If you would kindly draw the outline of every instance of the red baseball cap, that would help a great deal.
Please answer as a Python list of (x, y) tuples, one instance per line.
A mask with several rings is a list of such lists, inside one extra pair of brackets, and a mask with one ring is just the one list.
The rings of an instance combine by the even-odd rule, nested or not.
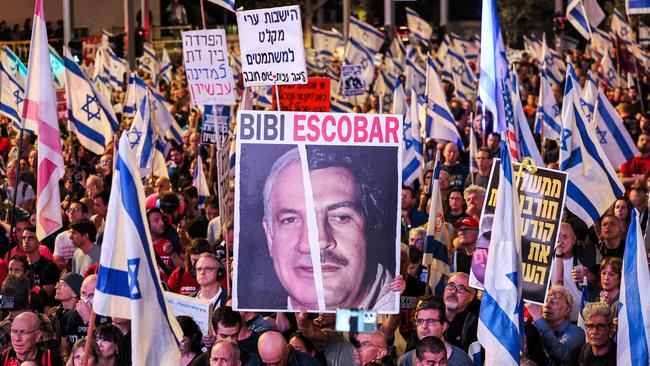
[(459, 219), (452, 225), (456, 228), (460, 228), (462, 226), (468, 226), (473, 228), (477, 228), (479, 227), (479, 223), (475, 218), (471, 217), (463, 217)]

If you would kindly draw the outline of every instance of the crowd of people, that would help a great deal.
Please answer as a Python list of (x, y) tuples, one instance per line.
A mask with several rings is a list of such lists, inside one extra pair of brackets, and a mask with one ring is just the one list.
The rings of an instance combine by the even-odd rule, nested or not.
[[(476, 340), (481, 292), (469, 286), (469, 274), (493, 158), (500, 154), (500, 134), (481, 134), (481, 114), (470, 120), (475, 104), (455, 98), (451, 83), (442, 82), (460, 135), (468, 147), (470, 124), (475, 123), (479, 144), (475, 169), (471, 169), (470, 154), (451, 142), (427, 140), (423, 182), (401, 188), (401, 266), (394, 275), (402, 280), (399, 290), (404, 301), (400, 313), (382, 317), (377, 332), (352, 334), (335, 331), (335, 314), (237, 312), (232, 307), (230, 296), (233, 258), (234, 228), (233, 218), (235, 182), (231, 176), (229, 187), (230, 205), (222, 213), (214, 184), (204, 208), (199, 208), (198, 190), (192, 184), (194, 169), (199, 153), (205, 162), (204, 171), (215, 162), (200, 137), (201, 111), (192, 107), (183, 66), (176, 64), (173, 82), (158, 86), (177, 122), (184, 128), (183, 143), (172, 146), (167, 157), (167, 176), (151, 176), (145, 180), (147, 219), (161, 280), (169, 291), (206, 300), (214, 305), (209, 332), (204, 335), (192, 317), (177, 317), (184, 334), (180, 346), (183, 365), (475, 365), (483, 350)], [(80, 365), (86, 343), (90, 343), (89, 365), (129, 365), (131, 361), (130, 320), (93, 315), (93, 301), (110, 194), (114, 161), (112, 144), (102, 156), (89, 152), (64, 128), (66, 170), (61, 184), (61, 212), (65, 222), (62, 229), (41, 241), (36, 238), (35, 194), (37, 153), (35, 136), (24, 134), (22, 142), (8, 119), (2, 117), (0, 148), (5, 176), (0, 195), (4, 204), (0, 224), (0, 344), (2, 365)], [(645, 229), (650, 183), (650, 113), (650, 80), (645, 75), (638, 85), (607, 90), (607, 96), (620, 114), (641, 155), (622, 165), (618, 171), (627, 191), (592, 228), (566, 210), (554, 254), (555, 267), (544, 305), (527, 304), (525, 312), (525, 344), (522, 353), (522, 365), (615, 365), (618, 303), (627, 232), (633, 208), (641, 212)], [(433, 158), (439, 149), (443, 158), (439, 185), (449, 229), (449, 260), (451, 272), (440, 289), (430, 288), (422, 264), (433, 172)], [(535, 118), (539, 91), (539, 69), (535, 61), (525, 55), (516, 64), (522, 100), (531, 128)], [(582, 84), (587, 71), (598, 64), (589, 52), (568, 51)], [(557, 167), (558, 142), (547, 140), (543, 142), (544, 159), (549, 167)], [(379, 96), (371, 95), (354, 108), (358, 113), (378, 113)], [(114, 91), (111, 103), (122, 106), (125, 91)], [(593, 295), (583, 310), (581, 302), (584, 290)], [(129, 128), (131, 118), (121, 118), (123, 131)], [(556, 87), (554, 96), (561, 103), (563, 89)], [(141, 72), (141, 76), (151, 83), (151, 76)], [(240, 253), (239, 261), (246, 261), (246, 253)], [(92, 318), (94, 331), (87, 334)]]

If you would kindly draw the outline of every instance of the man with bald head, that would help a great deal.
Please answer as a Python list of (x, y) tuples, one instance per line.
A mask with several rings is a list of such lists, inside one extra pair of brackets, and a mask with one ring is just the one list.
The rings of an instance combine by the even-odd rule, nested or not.
[(289, 344), (282, 334), (276, 331), (268, 331), (261, 335), (258, 341), (258, 346), (259, 354), (250, 359), (247, 365), (264, 365), (283, 366), (318, 366), (319, 364), (314, 358), (304, 353), (297, 351)]
[(240, 350), (238, 344), (231, 340), (223, 340), (214, 344), (211, 350), (210, 357), (210, 366), (241, 366), (240, 355)]
[(4, 360), (4, 365), (10, 365), (19, 364), (23, 361), (28, 360), (39, 360), (44, 361), (49, 359), (52, 360), (52, 365), (61, 365), (60, 359), (50, 354), (50, 351), (41, 351), (37, 346), (37, 342), (41, 339), (42, 335), (40, 328), (40, 319), (35, 313), (27, 312), (23, 312), (14, 319), (11, 326), (11, 347), (5, 350), (2, 354), (2, 360)]
[(381, 361), (388, 353), (386, 336), (379, 330), (374, 333), (361, 333), (356, 335), (357, 347), (354, 354), (355, 362), (357, 366), (364, 366), (372, 362), (377, 362), (381, 363)]

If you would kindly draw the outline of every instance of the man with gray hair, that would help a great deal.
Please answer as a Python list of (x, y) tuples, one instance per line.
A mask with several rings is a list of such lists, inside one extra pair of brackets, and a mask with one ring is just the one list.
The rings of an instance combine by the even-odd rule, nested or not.
[[(386, 261), (395, 250), (395, 235), (385, 228), (392, 213), (383, 208), (386, 193), (379, 189), (382, 178), (367, 167), (364, 159), (359, 159), (354, 148), (339, 146), (325, 147), (307, 147), (307, 165), (309, 169), (309, 179), (304, 179), (299, 148), (290, 149), (274, 163), (265, 182), (263, 194), (264, 212), (262, 223), (275, 273), (289, 296), (285, 305), (287, 309), (319, 309), (316, 285), (317, 280), (311, 250), (310, 238), (316, 238), (319, 251), (325, 309), (332, 310), (339, 308), (360, 308), (382, 310), (396, 310), (397, 289), (391, 267)], [(313, 200), (314, 211), (307, 210), (307, 201)], [(307, 197), (308, 188), (313, 196)], [(310, 185), (305, 190), (305, 181)]]
[(464, 189), (464, 197), (466, 205), (466, 212), (467, 216), (480, 220), (481, 214), (486, 193), (486, 189), (480, 186), (476, 185), (471, 185)]
[(615, 366), (617, 352), (616, 343), (610, 338), (615, 331), (612, 327), (612, 313), (609, 305), (603, 302), (588, 303), (583, 310), (585, 325), (588, 341), (582, 348), (579, 354), (578, 361), (578, 365), (601, 365), (606, 366), (610, 365)]

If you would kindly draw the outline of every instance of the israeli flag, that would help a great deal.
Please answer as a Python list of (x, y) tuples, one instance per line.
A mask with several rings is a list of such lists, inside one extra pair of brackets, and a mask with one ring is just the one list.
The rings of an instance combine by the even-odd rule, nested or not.
[(120, 58), (114, 53), (112, 49), (108, 48), (107, 47), (106, 52), (109, 58), (109, 74), (110, 84), (113, 90), (122, 91), (124, 90), (124, 75), (128, 73), (128, 65), (125, 59)]
[(482, 0), (481, 38), (480, 69), (479, 96), (485, 109), (489, 110), (494, 115), (494, 132), (500, 132), (507, 129), (505, 115), (503, 97), (503, 83), (508, 73), (508, 63), (506, 55), (494, 0)]
[(168, 85), (170, 85), (172, 80), (172, 65), (171, 60), (166, 48), (163, 48), (162, 61), (160, 72), (160, 80), (164, 80)]
[(634, 141), (625, 127), (622, 119), (610, 102), (602, 90), (598, 90), (597, 101), (591, 124), (595, 130), (597, 140), (611, 163), (614, 167), (618, 167), (625, 162), (640, 154)]
[(353, 39), (360, 45), (367, 49), (372, 56), (377, 53), (378, 53), (385, 40), (385, 36), (382, 32), (366, 23), (365, 23), (354, 17), (350, 17), (350, 21), (348, 39)]
[(133, 117), (141, 104), (146, 92), (150, 93), (151, 112), (155, 121), (156, 127), (162, 135), (168, 140), (174, 140), (178, 142), (182, 142), (182, 129), (171, 114), (168, 104), (163, 97), (136, 75), (132, 74), (129, 79), (129, 84), (125, 98), (124, 105), (123, 115), (129, 117)]
[(404, 122), (403, 141), (404, 145), (403, 154), (403, 160), (402, 183), (408, 186), (412, 186), (416, 179), (422, 183), (422, 173), (423, 155), (422, 140), (420, 134), (420, 126), (417, 113), (417, 96), (414, 90), (411, 88), (411, 97), (410, 106), (407, 110), (405, 92), (398, 78), (392, 109), (394, 114), (401, 114), (405, 116)]
[(633, 44), (633, 31), (632, 27), (628, 24), (626, 19), (615, 7), (614, 10), (611, 21), (610, 28), (613, 33), (617, 35), (622, 39), (625, 44)]
[(639, 45), (643, 47), (647, 47), (650, 46), (650, 27), (646, 26), (645, 24), (640, 22), (639, 24), (638, 35), (638, 41)]
[(331, 95), (333, 95), (330, 102), (330, 108), (331, 112), (340, 113), (352, 113), (354, 112), (353, 107), (354, 109), (354, 104), (339, 99), (335, 99), (334, 94)]
[(521, 216), (519, 206), (518, 192), (513, 186), (514, 182), (513, 177), (511, 157), (503, 139), (501, 145), (501, 160), (499, 172), (499, 181), (494, 218), (493, 229), (490, 242), (485, 273), (484, 290), (479, 313), (478, 334), (478, 339), (485, 350), (485, 365), (515, 366), (520, 364), (520, 353), (522, 349), (523, 331), (523, 311), (521, 257)]
[(435, 71), (433, 62), (430, 57), (428, 61), (426, 80), (427, 78), (426, 93), (427, 97), (426, 120), (426, 136), (433, 139), (453, 142), (462, 150), (464, 146), (456, 126), (455, 121), (449, 109), (438, 75)]
[(588, 122), (580, 103), (580, 96), (577, 87), (577, 81), (573, 76), (572, 65), (568, 64), (566, 84), (562, 109), (562, 128), (560, 140), (560, 170), (565, 171), (571, 174), (572, 179), (568, 181), (566, 205), (569, 210), (575, 214), (590, 227), (624, 193), (624, 188), (598, 141), (596, 134), (592, 127)]
[(64, 61), (54, 48), (50, 44), (49, 48), (50, 66), (51, 66), (54, 85), (55, 89), (59, 89), (64, 88), (64, 69), (65, 71)]
[(517, 156), (519, 161), (523, 161), (524, 158), (529, 157), (539, 166), (543, 168), (544, 164), (543, 159), (537, 147), (526, 116), (521, 100), (518, 78), (516, 72), (512, 72), (512, 83), (511, 96), (513, 113), (514, 129), (516, 135), (517, 149)]
[(93, 310), (101, 316), (117, 317), (131, 320), (132, 365), (150, 365), (177, 366), (180, 361), (179, 343), (182, 337), (182, 331), (164, 297), (145, 211), (144, 187), (141, 183), (137, 166), (128, 153), (130, 146), (129, 137), (125, 134), (120, 137), (118, 153), (105, 225), (104, 243), (102, 248), (96, 290), (93, 302)]
[(69, 128), (77, 137), (82, 146), (97, 155), (103, 154), (108, 143), (112, 141), (114, 134), (119, 130), (119, 124), (111, 106), (97, 90), (77, 64), (72, 57), (68, 49), (64, 47), (65, 82)]
[(204, 172), (201, 154), (197, 154), (193, 179), (193, 186), (196, 187), (198, 195), (198, 207), (201, 209), (205, 207), (205, 203), (210, 194), (208, 185), (206, 177)]
[(480, 52), (480, 48), (473, 42), (466, 38), (455, 33), (451, 32), (450, 35), (451, 40), (454, 47), (463, 57), (469, 61), (476, 61), (478, 58)]
[(540, 88), (540, 92), (538, 104), (538, 108), (534, 126), (536, 134), (542, 134), (542, 128), (544, 129), (543, 134), (544, 138), (549, 139), (559, 139), (561, 131), (561, 119), (560, 108), (555, 99), (552, 90), (547, 73), (543, 70), (541, 71)]
[(23, 86), (25, 85), (27, 77), (27, 68), (19, 57), (7, 46), (3, 46), (2, 49), (1, 61), (7, 73), (18, 83)]
[(154, 85), (157, 85), (157, 77), (159, 74), (161, 66), (160, 67), (160, 62), (157, 57), (153, 45), (149, 43), (144, 43), (143, 48), (143, 54), (138, 60), (138, 64), (139, 68), (148, 73), (149, 73)]
[(616, 340), (617, 348), (617, 365), (647, 366), (650, 355), (650, 278), (648, 267), (648, 262), (640, 221), (639, 212), (635, 209), (632, 214), (632, 218), (627, 236), (626, 245), (623, 261), (623, 267), (620, 288), (618, 320), (618, 328)]
[(318, 53), (320, 58), (324, 60), (330, 60), (337, 54), (337, 50), (343, 45), (344, 37), (334, 29), (330, 31), (321, 29), (314, 26), (312, 28), (312, 41), (313, 47)]
[(392, 41), (387, 52), (390, 56), (396, 65), (400, 65), (400, 67), (405, 63), (406, 59), (406, 48), (400, 38), (401, 37), (393, 37)]
[(432, 34), (432, 28), (430, 24), (425, 20), (416, 12), (412, 8), (406, 7), (407, 26), (410, 32), (416, 39), (420, 41), (426, 45), (428, 45)]
[(447, 246), (442, 242), (443, 238), (443, 233), (445, 226), (444, 211), (440, 189), (439, 179), (439, 175), (441, 167), (440, 155), (440, 151), (437, 149), (431, 185), (432, 186), (427, 230), (422, 260), (422, 265), (426, 267), (430, 266), (428, 285), (435, 289), (437, 288), (444, 276), (449, 276), (450, 270)]
[(584, 110), (588, 121), (591, 121), (594, 111), (595, 105), (598, 95), (598, 85), (590, 70), (589, 69), (586, 79), (584, 87), (582, 91), (582, 95), (580, 103)]
[(236, 12), (235, 1), (236, 0), (207, 0), (222, 7), (229, 11), (233, 12), (234, 13)]
[(602, 21), (605, 17), (605, 14), (598, 4), (596, 0), (570, 0), (567, 7), (566, 16), (569, 21), (580, 34), (588, 40), (591, 38), (592, 28), (596, 28)]
[(22, 110), (24, 103), (24, 86), (19, 83), (6, 69), (4, 63), (0, 63), (0, 113), (11, 120), (13, 128), (17, 131), (20, 131), (22, 123)]
[(532, 35), (529, 37), (525, 35), (523, 37), (524, 46), (524, 50), (537, 60), (543, 60), (542, 53), (542, 42), (537, 38)]
[(613, 89), (621, 84), (617, 72), (609, 55), (609, 52), (605, 52), (601, 60), (599, 69), (598, 73), (599, 79), (605, 82), (609, 88)]
[(406, 61), (405, 84), (405, 89), (408, 90), (415, 89), (417, 94), (421, 96), (424, 96), (426, 92), (426, 72), (425, 68), (420, 65), (419, 55), (414, 48), (409, 48), (409, 50)]
[(144, 177), (150, 173), (152, 169), (152, 164), (154, 160), (155, 146), (158, 139), (158, 134), (151, 118), (150, 93), (147, 91), (141, 102), (128, 132), (126, 132), (130, 146), (130, 150), (140, 171), (140, 176)]
[(611, 47), (612, 42), (611, 37), (608, 33), (597, 28), (592, 28), (592, 37), (590, 45), (595, 52), (600, 58), (604, 53), (608, 52)]

